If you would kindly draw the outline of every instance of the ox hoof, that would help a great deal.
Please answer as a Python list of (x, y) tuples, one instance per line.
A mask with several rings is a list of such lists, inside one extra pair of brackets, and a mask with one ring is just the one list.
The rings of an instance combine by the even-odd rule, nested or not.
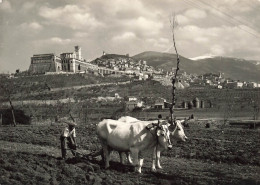
[(151, 168), (152, 173), (153, 172), (156, 172), (156, 168)]
[(135, 167), (134, 172), (141, 174), (139, 173), (141, 173), (141, 169), (137, 167)]
[(131, 161), (132, 162), (128, 161), (127, 164), (129, 165), (133, 165), (133, 162)]
[(162, 166), (157, 166), (158, 169), (162, 169)]

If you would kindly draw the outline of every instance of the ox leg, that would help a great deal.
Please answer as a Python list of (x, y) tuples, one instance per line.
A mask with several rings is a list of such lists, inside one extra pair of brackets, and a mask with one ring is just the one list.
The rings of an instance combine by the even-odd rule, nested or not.
[(141, 169), (143, 165), (144, 158), (143, 158), (141, 153), (138, 155), (140, 156), (139, 160), (139, 164), (137, 172), (138, 171), (140, 173), (141, 173)]
[(156, 157), (157, 153), (156, 150), (157, 150), (155, 146), (153, 150), (152, 162), (152, 166), (151, 171), (156, 171), (156, 165), (157, 155)]
[(126, 152), (127, 158), (129, 164), (133, 164), (133, 162), (130, 155), (130, 152)]
[(111, 151), (109, 150), (108, 146), (104, 146), (103, 149), (104, 157), (105, 165), (105, 169), (109, 168), (110, 154)]
[(123, 156), (123, 152), (119, 152), (120, 159), (120, 163), (123, 164), (124, 164)]
[[(133, 164), (133, 162), (130, 155), (130, 152), (125, 152), (125, 156), (126, 154), (128, 164)], [(119, 152), (120, 158), (120, 163), (123, 164), (124, 164), (124, 161), (123, 156), (124, 152)]]
[(152, 160), (152, 169), (150, 170), (155, 171), (156, 171), (156, 165), (160, 170), (162, 167), (160, 164), (160, 155), (161, 151), (157, 145), (156, 147), (154, 147), (153, 155)]
[(135, 172), (137, 172), (141, 173), (141, 171), (139, 171), (139, 164), (140, 166), (139, 159), (139, 154), (138, 156), (139, 152), (138, 149), (132, 148), (130, 148), (130, 150), (133, 160), (133, 164)]
[(160, 154), (161, 152), (158, 148), (156, 152), (156, 157), (157, 167), (160, 169), (162, 169), (162, 166), (160, 164)]

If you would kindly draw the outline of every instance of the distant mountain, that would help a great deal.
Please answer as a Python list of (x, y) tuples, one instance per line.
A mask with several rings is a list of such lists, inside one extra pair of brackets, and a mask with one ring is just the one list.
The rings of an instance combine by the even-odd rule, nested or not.
[(193, 60), (199, 60), (204, 59), (217, 57), (213, 55), (205, 55), (203, 56), (199, 56), (191, 58), (188, 59)]
[[(253, 81), (260, 82), (260, 67), (259, 62), (255, 61), (226, 57), (216, 57), (212, 56), (201, 59), (193, 60), (180, 56), (180, 68), (188, 73), (192, 74), (197, 73), (195, 74), (215, 73), (222, 72), (226, 78), (230, 78), (235, 80), (248, 81)], [(134, 59), (139, 60), (143, 60), (147, 61), (147, 65), (152, 65), (150, 66), (161, 68), (169, 71), (172, 67), (176, 68), (176, 64), (177, 62), (175, 54), (155, 52), (153, 51), (147, 51), (133, 56)]]
[[(170, 68), (175, 67), (176, 69), (176, 55), (174, 54), (167, 53), (163, 53), (152, 51), (147, 51), (133, 56), (134, 59), (139, 60), (143, 60), (147, 61), (147, 65), (150, 65), (154, 67), (157, 67), (170, 70)], [(195, 64), (193, 61), (187, 58), (180, 56), (181, 61), (182, 61), (181, 65), (186, 68), (189, 68), (189, 66)]]

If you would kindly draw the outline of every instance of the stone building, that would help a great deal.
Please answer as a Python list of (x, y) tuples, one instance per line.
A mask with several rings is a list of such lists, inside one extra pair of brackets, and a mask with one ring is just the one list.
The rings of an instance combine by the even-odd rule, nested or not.
[(29, 68), (29, 72), (33, 74), (42, 74), (46, 72), (57, 72), (62, 70), (61, 62), (61, 58), (57, 56), (53, 53), (49, 53), (51, 54), (36, 54), (31, 57), (31, 63)]
[(61, 54), (60, 55), (62, 66), (62, 71), (67, 72), (79, 72), (85, 70), (86, 70), (86, 64), (87, 62), (82, 58), (81, 53), (81, 48), (79, 46), (75, 46), (75, 48), (74, 52), (63, 53)]
[(49, 72), (73, 72), (73, 73), (86, 71), (89, 69), (94, 70), (98, 70), (97, 66), (90, 63), (83, 59), (81, 53), (81, 49), (79, 46), (75, 46), (75, 48), (74, 52), (69, 52), (60, 54), (60, 57), (56, 56), (53, 54), (43, 54), (33, 55), (33, 57), (31, 57), (31, 64), (29, 68), (29, 72), (33, 74), (43, 74)]

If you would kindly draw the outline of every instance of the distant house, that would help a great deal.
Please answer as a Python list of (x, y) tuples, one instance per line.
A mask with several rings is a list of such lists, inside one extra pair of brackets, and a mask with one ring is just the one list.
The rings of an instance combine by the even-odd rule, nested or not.
[(118, 93), (115, 93), (115, 98), (121, 98)]
[(226, 87), (229, 88), (242, 88), (244, 84), (243, 82), (228, 82), (227, 84), (226, 82)]
[(237, 87), (240, 88), (242, 88), (244, 84), (243, 82), (235, 82), (237, 83)]
[(134, 108), (137, 107), (138, 103), (137, 101), (128, 101), (127, 103), (126, 101), (125, 108), (127, 111), (133, 111)]
[(154, 79), (158, 79), (163, 78), (166, 76), (162, 73), (154, 73), (153, 76)]
[(235, 88), (236, 86), (235, 82), (228, 82), (228, 84), (227, 82), (225, 86), (228, 88)]
[(249, 88), (257, 88), (258, 86), (259, 85), (255, 82), (250, 82), (248, 85)]
[(166, 100), (162, 98), (159, 98), (155, 100), (154, 108), (157, 109), (161, 110), (165, 108), (165, 104)]
[(127, 99), (127, 101), (131, 102), (132, 101), (137, 101), (137, 98), (133, 96), (128, 96)]
[(137, 103), (137, 107), (143, 107), (144, 106), (144, 102), (142, 101), (138, 101)]
[(207, 79), (206, 78), (205, 83), (209, 85), (213, 85), (213, 82), (211, 80)]
[(217, 87), (218, 89), (222, 89), (224, 87), (222, 85), (218, 84)]

